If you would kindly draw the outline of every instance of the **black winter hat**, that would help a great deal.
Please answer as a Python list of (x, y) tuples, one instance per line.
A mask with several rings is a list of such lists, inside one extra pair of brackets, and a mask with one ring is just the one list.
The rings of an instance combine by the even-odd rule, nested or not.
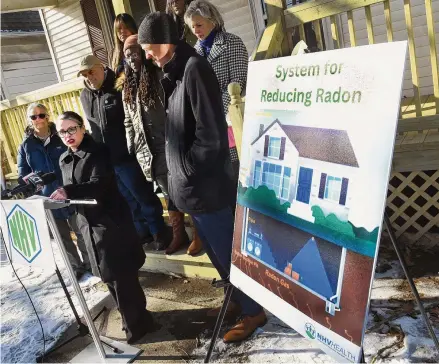
[(165, 13), (158, 12), (154, 12), (147, 15), (142, 22), (138, 30), (138, 44), (177, 44), (179, 40), (177, 26), (172, 16)]

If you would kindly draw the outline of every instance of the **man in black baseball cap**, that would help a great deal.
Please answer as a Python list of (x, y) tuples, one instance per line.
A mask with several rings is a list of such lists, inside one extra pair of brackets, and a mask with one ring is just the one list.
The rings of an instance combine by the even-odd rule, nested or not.
[[(152, 59), (165, 72), (161, 82), (165, 95), (165, 105), (168, 117), (166, 140), (166, 156), (169, 173), (169, 194), (178, 209), (191, 215), (204, 247), (210, 259), (223, 279), (228, 279), (230, 272), (234, 221), (231, 206), (233, 199), (233, 183), (226, 122), (222, 104), (221, 94), (217, 78), (209, 63), (184, 41), (180, 41), (176, 24), (171, 15), (156, 12), (146, 16), (139, 28), (138, 40), (148, 59)], [(234, 342), (246, 339), (259, 327), (266, 323), (266, 316), (261, 306), (236, 288), (227, 314), (241, 314), (241, 318), (224, 337), (225, 342)]]

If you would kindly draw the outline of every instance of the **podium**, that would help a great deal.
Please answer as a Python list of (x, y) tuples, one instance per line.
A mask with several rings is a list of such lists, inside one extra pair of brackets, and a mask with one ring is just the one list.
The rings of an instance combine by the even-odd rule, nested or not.
[[(71, 360), (71, 362), (78, 363), (129, 363), (135, 360), (136, 357), (142, 353), (141, 349), (99, 335), (88, 307), (85, 299), (75, 275), (73, 268), (68, 258), (68, 254), (64, 245), (52, 212), (54, 210), (75, 205), (96, 204), (96, 200), (70, 200), (58, 201), (39, 196), (35, 196), (24, 200), (17, 200), (1, 201), (6, 221), (9, 238), (11, 240), (11, 231), (8, 220), (9, 217), (14, 210), (22, 204), (27, 206), (34, 201), (37, 209), (41, 208), (41, 199), (43, 203), (45, 217), (60, 252), (80, 305), (88, 328), (88, 331), (94, 342), (90, 344)], [(56, 267), (57, 274), (59, 278), (77, 320), (79, 319), (72, 301), (59, 272)], [(14, 205), (8, 215), (5, 206), (6, 202)], [(41, 216), (33, 220), (38, 224), (42, 222)], [(31, 264), (32, 260), (27, 262)], [(8, 240), (6, 236), (4, 240)]]

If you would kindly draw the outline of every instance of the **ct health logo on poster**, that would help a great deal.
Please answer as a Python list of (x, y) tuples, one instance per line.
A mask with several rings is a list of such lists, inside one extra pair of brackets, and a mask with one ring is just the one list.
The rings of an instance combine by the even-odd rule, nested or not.
[(313, 339), (311, 340), (317, 339), (318, 341), (334, 351), (343, 357), (352, 362), (356, 362), (356, 356), (352, 353), (331, 339), (316, 331), (314, 325), (310, 323), (305, 323), (305, 332), (308, 338)]
[(10, 238), (12, 246), (26, 261), (30, 263), (41, 253), (42, 249), (36, 221), (24, 208), (18, 205), (15, 205), (7, 217), (7, 222), (10, 234)]

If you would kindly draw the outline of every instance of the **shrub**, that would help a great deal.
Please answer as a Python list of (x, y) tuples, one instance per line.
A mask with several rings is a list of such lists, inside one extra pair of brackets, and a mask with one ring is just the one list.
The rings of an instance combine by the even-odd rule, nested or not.
[(266, 186), (262, 185), (256, 189), (249, 187), (245, 193), (244, 198), (252, 204), (257, 205), (264, 206), (265, 208), (277, 210), (281, 212), (287, 213), (288, 208), (290, 207), (290, 203), (285, 201), (282, 205), (276, 196), (275, 192), (269, 189)]
[(337, 232), (353, 237), (355, 237), (354, 231), (352, 225), (348, 222), (344, 222), (339, 220), (336, 215), (332, 213), (325, 217), (325, 216), (322, 210), (319, 206), (312, 206), (313, 217), (315, 218), (315, 224), (325, 226)]
[(378, 238), (379, 227), (377, 227), (371, 231), (370, 232), (366, 229), (362, 227), (357, 227), (350, 222), (350, 224), (351, 224), (356, 237), (362, 239), (374, 242), (375, 243), (377, 242)]

